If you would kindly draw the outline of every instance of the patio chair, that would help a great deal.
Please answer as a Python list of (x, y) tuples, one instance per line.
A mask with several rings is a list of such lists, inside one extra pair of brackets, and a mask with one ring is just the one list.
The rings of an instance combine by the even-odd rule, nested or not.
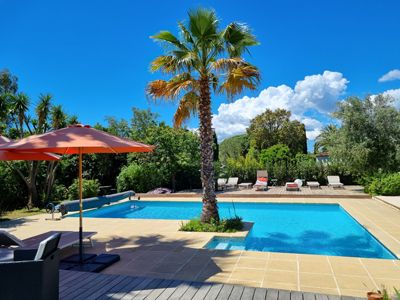
[(252, 186), (254, 187), (256, 191), (264, 190), (268, 189), (268, 172), (265, 170), (258, 170), (257, 173), (257, 178), (256, 183)]
[(303, 183), (302, 180), (298, 179), (297, 179), (293, 182), (287, 182), (285, 185), (286, 192), (287, 191), (300, 191), (300, 187), (301, 187)]
[(58, 243), (62, 234), (57, 233), (42, 241), (37, 249), (18, 249), (14, 250), (14, 257), (11, 261), (0, 262), (0, 284), (1, 298), (8, 299), (58, 299), (59, 295), (59, 256)]
[(225, 178), (218, 178), (217, 183), (217, 189), (220, 190), (224, 190), (226, 187), (227, 179)]
[(238, 186), (238, 182), (239, 178), (237, 177), (230, 177), (227, 182), (225, 186), (226, 189), (233, 188), (231, 189), (236, 189)]
[(340, 180), (339, 176), (327, 176), (328, 182), (328, 186), (332, 187), (333, 188), (343, 188), (344, 186), (344, 184), (340, 182)]

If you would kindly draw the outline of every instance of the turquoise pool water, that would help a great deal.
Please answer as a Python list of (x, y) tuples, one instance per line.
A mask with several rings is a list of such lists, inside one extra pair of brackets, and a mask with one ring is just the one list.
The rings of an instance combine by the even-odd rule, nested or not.
[[(205, 247), (213, 249), (240, 249), (247, 250), (313, 254), (391, 259), (397, 258), (339, 205), (335, 204), (303, 204), (269, 203), (219, 203), (220, 215), (224, 218), (231, 217), (235, 215), (241, 216), (245, 221), (254, 222), (253, 228), (245, 239), (231, 238), (213, 238)], [(201, 202), (141, 201), (132, 201), (84, 212), (84, 217), (105, 218), (160, 219), (186, 220), (199, 216), (201, 209)]]

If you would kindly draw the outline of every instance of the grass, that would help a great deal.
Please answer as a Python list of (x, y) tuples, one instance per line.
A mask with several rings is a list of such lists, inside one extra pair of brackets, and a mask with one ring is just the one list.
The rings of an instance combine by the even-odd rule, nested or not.
[(198, 219), (193, 219), (186, 223), (181, 223), (180, 231), (201, 232), (221, 232), (232, 233), (243, 229), (243, 222), (241, 217), (236, 216), (236, 217), (228, 219), (222, 219), (219, 223), (212, 219), (210, 223), (203, 223)]
[(45, 209), (33, 208), (29, 210), (26, 208), (23, 209), (21, 209), (5, 212), (1, 214), (0, 215), (0, 222), (4, 222), (20, 218), (34, 215), (42, 213), (45, 213)]

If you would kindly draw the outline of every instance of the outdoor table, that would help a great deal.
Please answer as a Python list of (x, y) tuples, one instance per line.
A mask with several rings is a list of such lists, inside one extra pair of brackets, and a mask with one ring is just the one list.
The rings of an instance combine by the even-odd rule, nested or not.
[(240, 189), (251, 189), (252, 185), (252, 183), (241, 183), (238, 185)]

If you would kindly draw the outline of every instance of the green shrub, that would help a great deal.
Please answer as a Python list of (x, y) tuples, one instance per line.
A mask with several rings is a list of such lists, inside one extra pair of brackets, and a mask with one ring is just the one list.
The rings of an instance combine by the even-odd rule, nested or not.
[(201, 232), (225, 232), (230, 233), (238, 231), (243, 229), (243, 222), (241, 217), (235, 216), (237, 217), (221, 220), (219, 223), (212, 219), (210, 223), (203, 223), (198, 219), (193, 219), (186, 223), (182, 223), (181, 228), (180, 226), (180, 231)]
[(52, 189), (50, 201), (53, 202), (59, 202), (69, 199), (68, 188), (62, 184), (55, 184)]
[[(98, 180), (97, 179), (91, 180), (93, 179), (83, 179), (82, 185), (83, 189), (83, 198), (87, 198), (94, 197), (98, 196), (100, 189), (100, 184)], [(74, 200), (79, 198), (79, 183), (78, 179), (75, 179), (73, 183), (68, 189), (68, 197), (70, 200)]]
[[(156, 187), (157, 187), (157, 181), (156, 183), (157, 175), (157, 171), (152, 169), (150, 165), (146, 167), (135, 163), (133, 163), (123, 168), (117, 178), (117, 190), (120, 192), (128, 190), (133, 190), (136, 192), (146, 192)], [(162, 185), (161, 184), (162, 178), (159, 178), (159, 182), (158, 186)]]
[(374, 178), (370, 180), (367, 183), (365, 187), (365, 191), (372, 195), (395, 196), (400, 195), (400, 173), (393, 173), (395, 174), (378, 175)]

